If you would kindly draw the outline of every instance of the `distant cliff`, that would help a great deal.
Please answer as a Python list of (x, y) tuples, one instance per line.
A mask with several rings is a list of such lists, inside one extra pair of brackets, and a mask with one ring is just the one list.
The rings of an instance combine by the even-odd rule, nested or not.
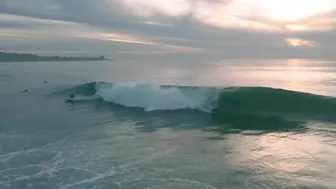
[(42, 56), (31, 54), (11, 53), (0, 52), (0, 62), (27, 62), (46, 61), (97, 61), (108, 60), (105, 56), (95, 57), (70, 57), (50, 56)]

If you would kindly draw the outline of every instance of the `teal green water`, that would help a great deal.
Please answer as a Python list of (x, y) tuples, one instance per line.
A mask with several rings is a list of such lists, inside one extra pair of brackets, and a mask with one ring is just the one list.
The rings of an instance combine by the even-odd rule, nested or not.
[[(38, 188), (89, 189), (136, 188), (295, 188), (336, 188), (336, 146), (336, 99), (336, 63), (316, 60), (249, 60), (201, 61), (180, 62), (165, 60), (158, 61), (136, 61), (90, 62), (6, 63), (0, 64), (0, 188), (9, 189)], [(76, 97), (71, 101), (65, 101), (71, 93)]]

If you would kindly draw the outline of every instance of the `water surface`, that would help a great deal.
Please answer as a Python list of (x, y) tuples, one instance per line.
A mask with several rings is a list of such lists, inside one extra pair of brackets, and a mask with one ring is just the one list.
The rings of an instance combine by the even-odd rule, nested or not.
[[(0, 63), (0, 188), (8, 189), (39, 188), (88, 189), (137, 188), (336, 188), (336, 173), (334, 169), (336, 165), (336, 126), (334, 120), (336, 87), (336, 63), (328, 61), (308, 60), (252, 60), (196, 61), (188, 62), (163, 60), (159, 61), (137, 61)], [(76, 94), (75, 101), (70, 103), (63, 101), (70, 94)], [(209, 113), (214, 106), (218, 108), (217, 118)], [(27, 88), (28, 92), (22, 93)]]

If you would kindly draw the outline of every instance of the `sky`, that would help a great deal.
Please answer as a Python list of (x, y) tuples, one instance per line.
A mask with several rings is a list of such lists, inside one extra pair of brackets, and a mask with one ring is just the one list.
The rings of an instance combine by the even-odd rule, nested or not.
[(0, 51), (10, 51), (41, 54), (88, 54), (107, 55), (176, 56), (180, 55), (210, 57), (233, 58), (313, 58), (336, 59), (336, 15), (336, 0), (0, 0)]

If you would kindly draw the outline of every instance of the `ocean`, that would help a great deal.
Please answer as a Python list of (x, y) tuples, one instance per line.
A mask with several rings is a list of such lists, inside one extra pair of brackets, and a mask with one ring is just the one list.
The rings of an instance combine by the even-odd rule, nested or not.
[[(251, 60), (243, 59), (209, 60), (196, 58), (192, 61), (164, 60), (122, 60), (95, 62), (50, 62), (0, 63), (0, 189), (164, 189), (168, 188), (241, 189), (281, 188), (286, 189), (302, 188), (327, 189), (336, 188), (336, 62), (323, 60), (307, 60), (291, 59)], [(71, 100), (67, 100), (71, 94), (75, 97)]]

